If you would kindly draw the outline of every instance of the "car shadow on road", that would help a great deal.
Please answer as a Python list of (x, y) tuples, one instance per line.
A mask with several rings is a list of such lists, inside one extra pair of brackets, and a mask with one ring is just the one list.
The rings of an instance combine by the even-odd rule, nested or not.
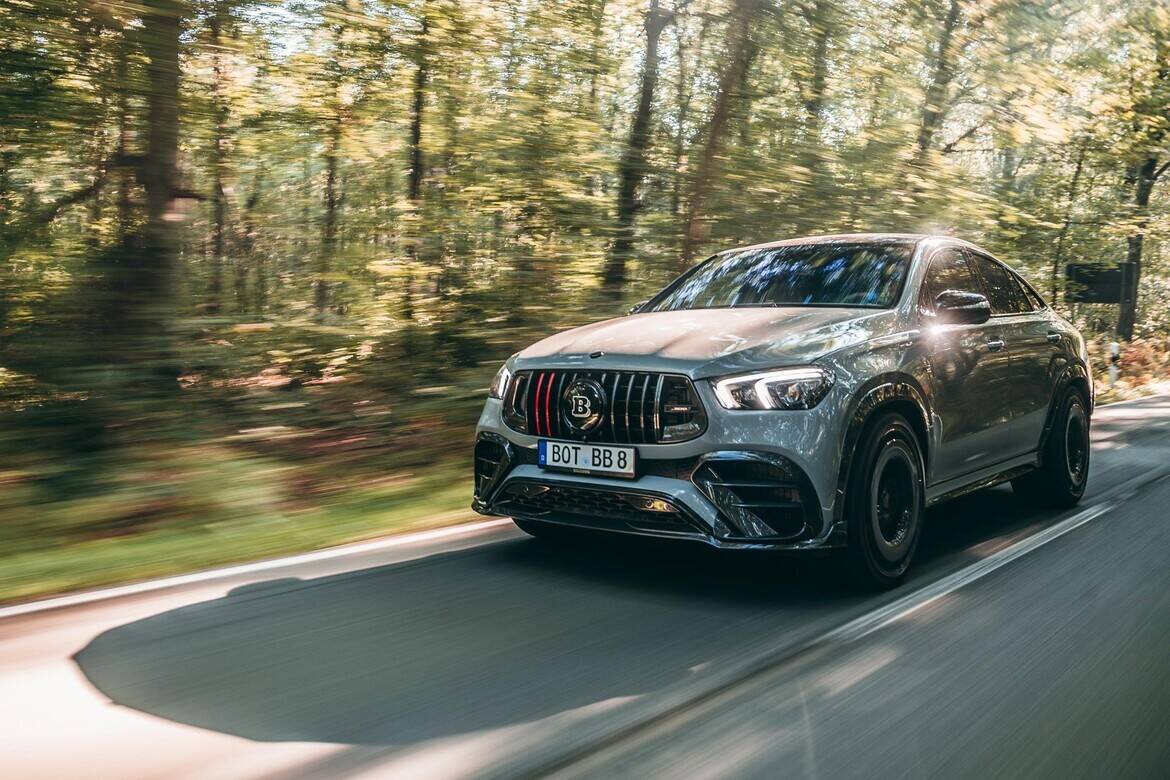
[[(102, 632), (75, 656), (87, 679), (115, 703), (169, 720), (258, 741), (301, 741), (405, 747), (431, 740), (538, 721), (546, 717), (664, 690), (765, 640), (796, 643), (893, 595), (861, 593), (847, 583), (838, 565), (827, 559), (716, 552), (699, 546), (623, 539), (585, 539), (560, 547), (529, 540), (508, 541), (403, 563), (308, 580), (281, 579), (239, 588), (222, 598), (175, 609)], [(988, 491), (930, 513), (918, 583), (960, 564), (971, 547), (1043, 520), (1041, 516), (1022, 511), (1005, 491)]]

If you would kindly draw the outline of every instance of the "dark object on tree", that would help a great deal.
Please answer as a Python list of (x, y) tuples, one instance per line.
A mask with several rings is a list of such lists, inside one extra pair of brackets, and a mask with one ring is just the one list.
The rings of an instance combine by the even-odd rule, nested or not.
[(1121, 303), (1125, 279), (1133, 272), (1134, 263), (1125, 262), (1112, 266), (1082, 264), (1071, 264), (1066, 267), (1066, 279), (1068, 283), (1066, 298), (1067, 302), (1088, 303)]

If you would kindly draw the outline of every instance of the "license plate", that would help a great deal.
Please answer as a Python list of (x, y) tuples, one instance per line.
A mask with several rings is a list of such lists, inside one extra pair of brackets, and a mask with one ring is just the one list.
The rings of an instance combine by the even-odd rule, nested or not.
[(606, 445), (539, 440), (538, 445), (538, 463), (542, 468), (567, 470), (575, 472), (629, 478), (635, 477), (636, 448)]

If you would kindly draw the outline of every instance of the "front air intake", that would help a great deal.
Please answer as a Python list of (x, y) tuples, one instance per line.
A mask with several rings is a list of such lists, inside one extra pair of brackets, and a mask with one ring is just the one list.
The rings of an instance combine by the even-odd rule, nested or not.
[(493, 434), (482, 434), (475, 444), (474, 453), (474, 497), (484, 500), (489, 499), (512, 465), (513, 458), (511, 446), (503, 438)]
[(704, 461), (694, 472), (692, 480), (719, 510), (730, 532), (724, 537), (743, 540), (761, 540), (792, 541), (812, 536), (821, 529), (815, 494), (803, 473), (787, 459), (763, 453), (722, 453)]

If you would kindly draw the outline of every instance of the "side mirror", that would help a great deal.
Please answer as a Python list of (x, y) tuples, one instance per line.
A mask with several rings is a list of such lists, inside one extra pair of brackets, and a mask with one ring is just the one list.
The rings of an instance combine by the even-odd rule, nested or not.
[(953, 290), (945, 290), (936, 297), (934, 304), (937, 317), (940, 322), (950, 324), (980, 324), (985, 322), (991, 317), (991, 309), (988, 300), (984, 295), (977, 293)]
[(627, 315), (632, 315), (640, 312), (645, 305), (650, 301), (647, 300), (643, 300), (636, 303), (627, 310)]

